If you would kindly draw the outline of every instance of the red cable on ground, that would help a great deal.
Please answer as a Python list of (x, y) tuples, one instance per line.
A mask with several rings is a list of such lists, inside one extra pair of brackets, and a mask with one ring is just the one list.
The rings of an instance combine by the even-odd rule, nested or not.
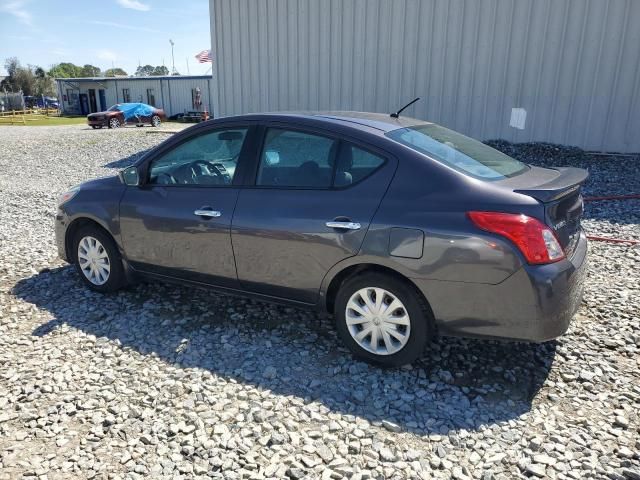
[[(592, 197), (585, 197), (582, 199), (586, 202), (593, 201), (621, 200), (640, 199), (640, 194), (631, 194), (627, 195), (598, 196)], [(597, 236), (591, 235), (586, 235), (589, 240), (608, 242), (611, 243), (615, 243), (640, 244), (640, 241), (636, 240), (628, 240), (606, 237)]]
[(606, 196), (584, 197), (583, 200), (587, 202), (590, 201), (596, 201), (617, 200), (640, 199), (640, 194), (630, 194), (628, 195), (622, 195)]
[(595, 241), (600, 241), (614, 243), (640, 244), (640, 241), (636, 240), (627, 240), (607, 237), (595, 236), (591, 235), (587, 235), (587, 239)]

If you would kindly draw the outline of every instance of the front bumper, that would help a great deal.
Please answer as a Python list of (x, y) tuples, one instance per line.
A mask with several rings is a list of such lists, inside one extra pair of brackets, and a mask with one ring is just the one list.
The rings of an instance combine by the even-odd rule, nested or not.
[(108, 124), (108, 119), (104, 118), (105, 119), (87, 119), (87, 124), (90, 126), (107, 126)]
[(565, 333), (573, 316), (581, 303), (587, 267), (587, 236), (582, 232), (572, 257), (549, 265), (526, 265), (497, 285), (459, 282), (444, 282), (413, 279), (430, 303), (436, 319), (436, 324), (441, 334), (471, 337), (483, 337), (542, 342), (556, 338)]
[(68, 225), (68, 218), (66, 214), (60, 207), (56, 213), (54, 226), (55, 234), (55, 239), (58, 252), (58, 256), (63, 260), (69, 262), (66, 246), (65, 238)]

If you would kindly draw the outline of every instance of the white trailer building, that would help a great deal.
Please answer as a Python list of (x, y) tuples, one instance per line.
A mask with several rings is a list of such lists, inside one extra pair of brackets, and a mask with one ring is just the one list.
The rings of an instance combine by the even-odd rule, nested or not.
[(213, 71), (212, 96), (217, 115), (280, 110), (360, 110), (390, 113), (417, 96), (423, 99), (406, 111), (407, 115), (431, 120), (481, 140), (500, 138), (512, 141), (544, 141), (578, 146), (590, 150), (640, 153), (640, 0), (210, 0)]
[(59, 99), (63, 113), (69, 115), (84, 115), (104, 110), (117, 103), (140, 102), (164, 109), (165, 113), (170, 116), (190, 111), (207, 111), (211, 113), (211, 91), (212, 77), (208, 75), (198, 76), (117, 77), (76, 78), (62, 78), (56, 79)]

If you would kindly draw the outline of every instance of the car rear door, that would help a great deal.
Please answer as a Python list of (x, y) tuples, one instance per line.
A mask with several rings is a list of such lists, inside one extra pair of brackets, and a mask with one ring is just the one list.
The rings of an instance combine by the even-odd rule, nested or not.
[(238, 196), (243, 164), (246, 165), (247, 148), (252, 128), (245, 124), (228, 124), (220, 127), (200, 128), (177, 143), (155, 154), (142, 169), (145, 182), (142, 186), (127, 187), (120, 204), (120, 220), (122, 241), (126, 256), (133, 268), (143, 272), (181, 278), (231, 288), (239, 288), (230, 237), (231, 221)]
[(239, 281), (244, 289), (257, 293), (309, 303), (317, 303), (320, 284), (329, 269), (342, 260), (358, 253), (371, 220), (381, 201), (393, 176), (396, 166), (395, 159), (378, 150), (333, 136), (329, 133), (281, 124), (270, 124), (264, 129), (251, 184), (244, 187), (239, 195), (232, 226), (232, 239)]

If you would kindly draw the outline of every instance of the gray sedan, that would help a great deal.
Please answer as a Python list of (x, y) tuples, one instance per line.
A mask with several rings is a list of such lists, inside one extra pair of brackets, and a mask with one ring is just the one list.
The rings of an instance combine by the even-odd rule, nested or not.
[(114, 177), (93, 180), (67, 191), (60, 199), (55, 223), (59, 256), (74, 264), (87, 287), (100, 292), (113, 292), (140, 277), (174, 281), (262, 299), (329, 311), (335, 316), (338, 335), (357, 357), (379, 364), (396, 367), (420, 357), (434, 333), (543, 342), (564, 333), (581, 300), (588, 244), (580, 225), (582, 210), (581, 186), (588, 176), (584, 170), (571, 168), (549, 169), (526, 165), (479, 142), (435, 124), (410, 118), (364, 113), (344, 112), (321, 114), (269, 114), (232, 117), (205, 122), (173, 136)]

